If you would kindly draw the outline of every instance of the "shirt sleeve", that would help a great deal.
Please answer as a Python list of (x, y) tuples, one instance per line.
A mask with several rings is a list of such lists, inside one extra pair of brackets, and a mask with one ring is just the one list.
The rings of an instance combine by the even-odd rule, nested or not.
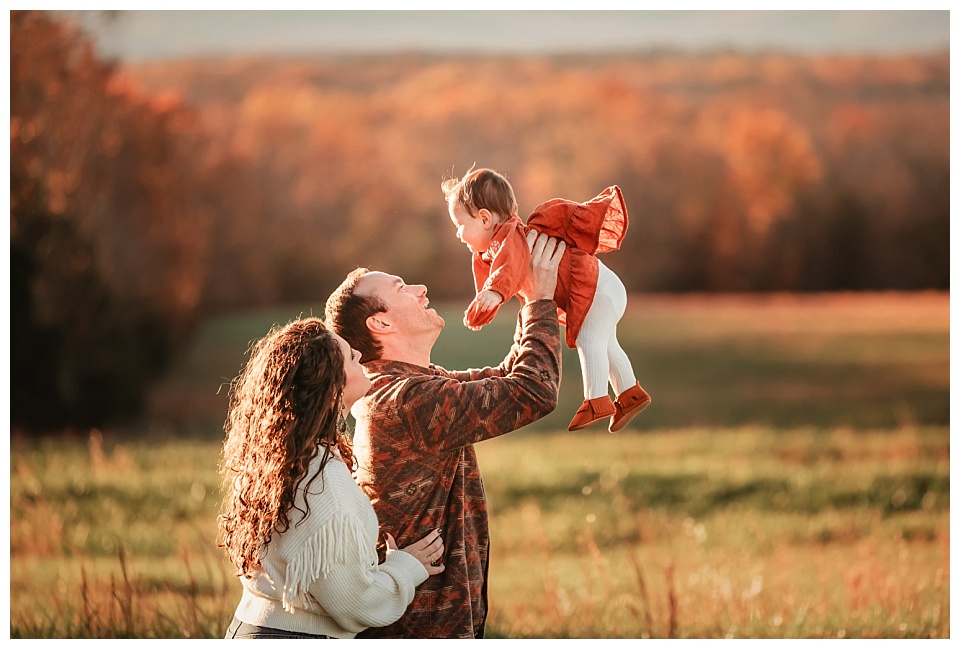
[(481, 327), (492, 322), (500, 307), (500, 304), (489, 310), (481, 312), (473, 301), (465, 313), (465, 323), (470, 326), (477, 327)]
[[(387, 551), (386, 561), (378, 565), (376, 553), (371, 553), (371, 560), (364, 562), (359, 560), (334, 562), (327, 571), (312, 582), (309, 591), (327, 614), (346, 630), (357, 633), (368, 627), (386, 626), (398, 620), (412, 601), (416, 587), (427, 579), (429, 575), (423, 564), (410, 554), (401, 550)], [(346, 556), (351, 556), (348, 549)]]
[(530, 266), (530, 253), (528, 245), (524, 236), (518, 228), (511, 228), (500, 247), (492, 259), (489, 273), (482, 286), (482, 290), (493, 290), (501, 295), (504, 303), (516, 295), (521, 287)]
[(406, 405), (398, 413), (413, 442), (425, 450), (436, 452), (454, 449), (513, 431), (541, 418), (554, 410), (557, 404), (561, 366), (561, 344), (555, 301), (539, 300), (525, 305), (521, 310), (518, 339), (500, 368), (451, 374), (444, 371), (436, 375), (419, 375), (406, 379), (398, 396)]

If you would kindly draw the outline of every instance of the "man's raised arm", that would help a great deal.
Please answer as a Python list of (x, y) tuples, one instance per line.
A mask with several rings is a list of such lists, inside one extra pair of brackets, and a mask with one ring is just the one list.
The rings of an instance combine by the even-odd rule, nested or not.
[(490, 375), (466, 380), (467, 372), (414, 376), (405, 380), (399, 396), (407, 406), (402, 410), (407, 429), (417, 443), (435, 450), (452, 449), (510, 432), (539, 419), (553, 411), (557, 405), (561, 370), (561, 341), (554, 297), (558, 266), (564, 250), (563, 242), (532, 232), (527, 236), (531, 249), (531, 271), (525, 286), (525, 304), (521, 311), (518, 338), (504, 363)]
[[(526, 305), (539, 300), (553, 300), (557, 284), (557, 273), (561, 259), (565, 249), (565, 242), (548, 236), (531, 229), (527, 233), (526, 238), (530, 253), (530, 266), (527, 277), (521, 287), (520, 296)], [(508, 375), (520, 354), (520, 345), (523, 333), (523, 308), (518, 316), (513, 345), (499, 366), (448, 372), (449, 377), (461, 381), (473, 381), (491, 377), (502, 377)]]

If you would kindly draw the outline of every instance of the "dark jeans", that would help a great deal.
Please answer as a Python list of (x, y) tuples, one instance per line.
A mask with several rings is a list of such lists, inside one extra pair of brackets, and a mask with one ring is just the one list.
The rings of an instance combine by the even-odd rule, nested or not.
[(332, 639), (332, 636), (320, 635), (315, 635), (264, 627), (248, 624), (234, 618), (229, 627), (225, 635), (225, 639)]

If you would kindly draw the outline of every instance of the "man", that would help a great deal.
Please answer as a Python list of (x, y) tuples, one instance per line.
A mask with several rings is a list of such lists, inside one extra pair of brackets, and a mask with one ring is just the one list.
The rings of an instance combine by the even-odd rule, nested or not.
[(375, 508), (383, 532), (391, 533), (400, 547), (439, 527), (445, 541), (444, 571), (423, 582), (402, 618), (390, 626), (369, 629), (357, 637), (390, 638), (483, 638), (486, 617), (489, 538), (486, 502), (473, 444), (520, 428), (554, 411), (557, 403), (561, 365), (561, 344), (554, 292), (564, 243), (530, 231), (531, 268), (522, 292), (524, 299), (513, 346), (499, 367), (455, 372), (431, 364), (429, 354), (445, 322), (429, 305), (424, 285), (408, 285), (399, 277), (362, 268), (353, 271), (326, 302), (326, 320), (359, 353), (373, 388), (352, 409), (358, 422), (353, 445), (358, 467), (355, 477)]

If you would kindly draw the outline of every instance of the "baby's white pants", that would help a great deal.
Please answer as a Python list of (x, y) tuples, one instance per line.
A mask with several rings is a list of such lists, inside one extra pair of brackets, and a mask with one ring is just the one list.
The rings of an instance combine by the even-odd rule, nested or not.
[(583, 378), (584, 399), (594, 399), (608, 394), (608, 377), (616, 395), (636, 384), (636, 379), (629, 359), (617, 340), (616, 328), (625, 311), (627, 298), (625, 287), (617, 275), (598, 260), (599, 272), (597, 287), (593, 302), (579, 331), (576, 342)]

